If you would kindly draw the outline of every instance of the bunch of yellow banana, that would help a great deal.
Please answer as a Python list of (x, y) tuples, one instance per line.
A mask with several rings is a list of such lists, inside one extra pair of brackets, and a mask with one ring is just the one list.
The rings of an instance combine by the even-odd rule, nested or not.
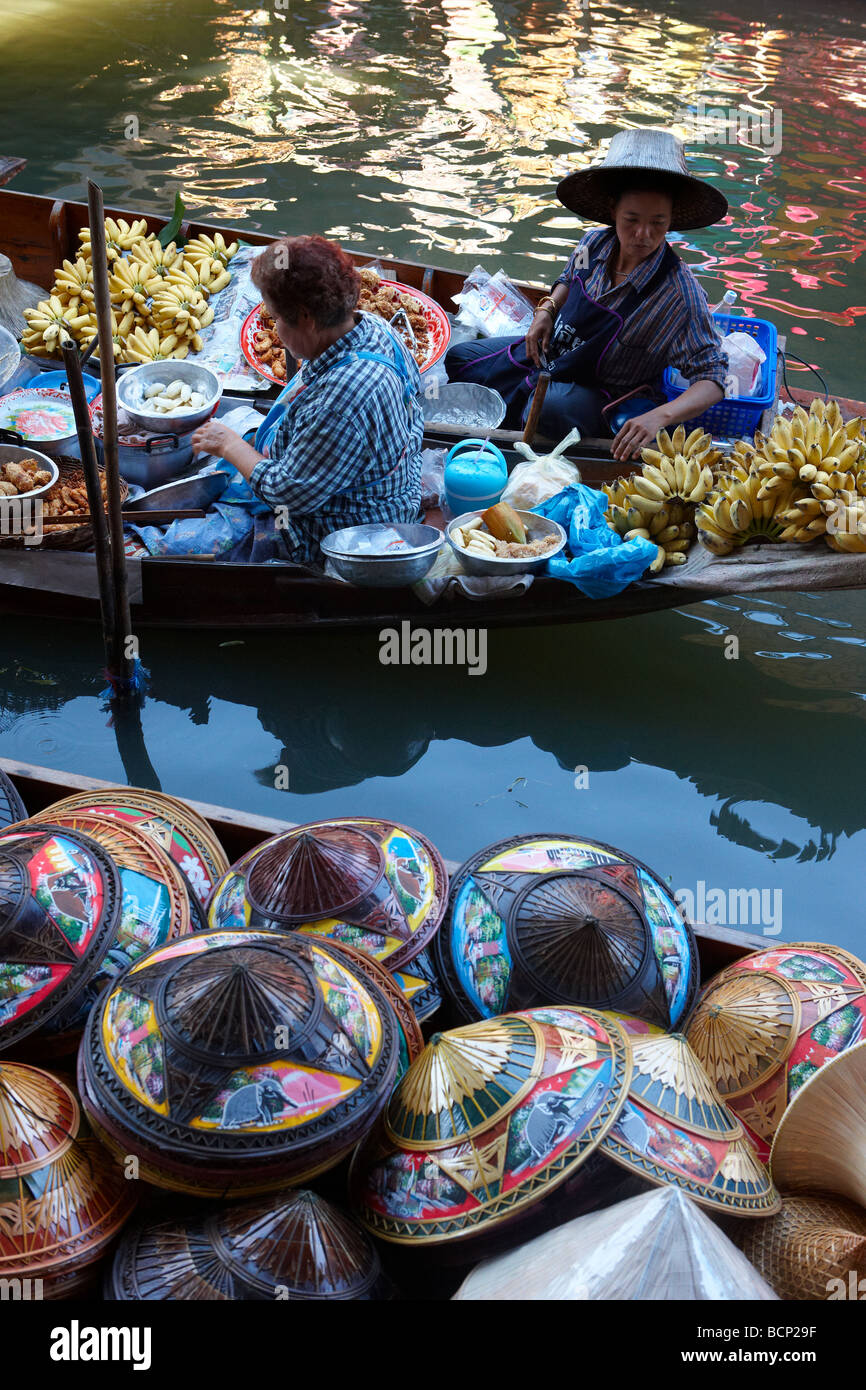
[(188, 242), (184, 250), (185, 256), (197, 266), (206, 265), (209, 269), (215, 282), (222, 279), (222, 283), (212, 285), (212, 292), (216, 292), (227, 284), (230, 278), (227, 268), (230, 261), (239, 249), (239, 243), (235, 241), (227, 245), (221, 233), (217, 232), (213, 238), (203, 234)]
[(170, 242), (166, 247), (162, 246), (156, 237), (151, 236), (137, 244), (132, 250), (131, 257), (133, 268), (145, 282), (151, 295), (161, 286), (161, 282), (167, 279), (176, 262), (183, 259), (174, 242)]
[(696, 536), (696, 528), (691, 515), (691, 509), (682, 503), (671, 500), (667, 503), (644, 524), (629, 529), (623, 536), (626, 541), (638, 536), (656, 543), (658, 548), (656, 556), (649, 568), (650, 573), (657, 573), (666, 565), (677, 565), (685, 563), (688, 551)]
[[(127, 251), (133, 251), (148, 236), (146, 219), (139, 219), (130, 224), (123, 219), (115, 219), (108, 217), (105, 221), (105, 232), (107, 255), (109, 266)], [(85, 226), (78, 234), (81, 242), (80, 255), (89, 264), (92, 260), (92, 234), (89, 226)]]
[(80, 256), (74, 264), (67, 259), (63, 260), (62, 267), (56, 272), (53, 292), (60, 300), (65, 300), (67, 308), (78, 307), (85, 305), (92, 305), (94, 301), (92, 270)]
[(109, 286), (112, 304), (116, 307), (120, 307), (125, 314), (132, 308), (142, 318), (146, 318), (149, 295), (149, 278), (141, 263), (130, 259), (121, 259), (114, 262), (109, 278)]
[(847, 493), (844, 499), (840, 497), (834, 505), (834, 510), (826, 519), (827, 525), (825, 539), (830, 548), (843, 553), (866, 553), (866, 498), (860, 495)]
[(124, 361), (140, 363), (183, 358), (188, 355), (190, 345), (189, 341), (183, 341), (175, 334), (169, 334), (163, 337), (158, 328), (154, 327), (147, 330), (139, 324), (125, 340)]
[(724, 555), (753, 539), (780, 539), (785, 525), (781, 519), (802, 489), (794, 482), (782, 480), (783, 489), (768, 488), (769, 481), (755, 466), (749, 467), (738, 461), (733, 461), (728, 471), (719, 476), (715, 488), (697, 510), (695, 518), (700, 542), (715, 555)]
[(173, 333), (189, 342), (195, 352), (201, 349), (200, 331), (211, 323), (215, 314), (199, 290), (187, 287), (178, 283), (166, 282), (164, 287), (154, 295), (151, 312), (154, 324), (164, 333)]
[(51, 356), (55, 355), (64, 338), (75, 339), (75, 333), (88, 319), (89, 315), (68, 314), (68, 308), (57, 295), (53, 294), (46, 300), (42, 301), (35, 306), (26, 308), (23, 312), (27, 327), (22, 339), (25, 350), (33, 355)]
[(721, 457), (721, 451), (713, 445), (711, 436), (697, 426), (687, 437), (684, 425), (678, 425), (671, 437), (665, 429), (659, 431), (656, 438), (656, 448), (644, 448), (641, 452), (643, 463), (641, 474), (645, 487), (635, 478), (635, 487), (642, 495), (664, 501), (672, 497), (694, 504), (701, 502), (713, 485), (713, 467)]
[(754, 458), (760, 471), (789, 482), (797, 479), (806, 484), (826, 484), (830, 473), (847, 471), (858, 466), (864, 449), (861, 433), (863, 422), (858, 416), (845, 424), (837, 402), (814, 398), (808, 412), (798, 404), (789, 420), (778, 415), (768, 436), (757, 430), (754, 439)]

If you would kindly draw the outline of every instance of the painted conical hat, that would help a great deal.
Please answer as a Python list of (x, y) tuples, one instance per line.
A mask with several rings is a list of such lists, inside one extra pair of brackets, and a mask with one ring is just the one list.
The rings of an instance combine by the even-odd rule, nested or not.
[[(306, 935), (324, 938), (360, 949), (394, 971), (405, 967), (419, 955), (437, 932), (447, 904), (448, 879), (443, 860), (431, 842), (419, 832), (391, 821), (357, 817), (323, 821), (295, 827), (261, 844), (238, 859), (218, 882), (208, 907), (209, 925), (218, 929), (289, 927)], [(429, 1013), (436, 1001), (422, 979), (418, 988), (428, 996)]]
[[(727, 1231), (752, 1264), (783, 1299), (797, 1300), (860, 1297), (859, 1282), (866, 1267), (866, 1209), (854, 1203), (816, 1194), (802, 1196), (784, 1195), (781, 1212), (762, 1222), (728, 1222)], [(852, 1274), (855, 1293), (851, 1294)]]
[(456, 1300), (558, 1301), (573, 1300), (772, 1300), (778, 1297), (731, 1241), (697, 1205), (676, 1188), (667, 1187), (642, 1194), (597, 1212), (589, 1213), (475, 1268), (454, 1296)]
[(598, 1147), (623, 1102), (630, 1072), (628, 1040), (616, 1018), (589, 1010), (553, 1007), (498, 1017), (435, 1035), (396, 1088), (381, 1122), (355, 1155), (350, 1182), (354, 1203), (366, 1227), (386, 1240), (409, 1244), (433, 1244), (470, 1237), (502, 1223), (544, 1197), (579, 1168)]
[(208, 822), (190, 805), (164, 793), (133, 787), (110, 787), (72, 795), (53, 804), (62, 811), (88, 811), (131, 823), (169, 854), (185, 876), (190, 890), (203, 909), (215, 885), (228, 868), (227, 857)]
[(322, 825), (300, 828), (275, 837), (265, 845), (252, 864), (247, 880), (247, 891), (253, 909), (278, 924), (290, 925), (344, 914), (368, 895), (384, 874), (384, 856), (373, 838), (355, 827)]
[(187, 1221), (173, 1219), (145, 1224), (125, 1236), (118, 1250), (109, 1281), (108, 1296), (124, 1300), (271, 1300), (278, 1298), (365, 1300), (389, 1297), (390, 1290), (373, 1243), (355, 1220), (319, 1195), (308, 1190), (288, 1190), (263, 1201), (224, 1206)]
[(667, 1027), (677, 1023), (689, 1009), (697, 989), (698, 971), (694, 934), (664, 884), (646, 866), (622, 850), (578, 836), (533, 833), (514, 836), (478, 851), (453, 876), (449, 915), (435, 945), (440, 971), (463, 1018), (475, 1019), (547, 1004), (620, 1010)]
[(828, 1061), (809, 1078), (793, 1098), (779, 1125), (772, 1146), (770, 1165), (774, 1181), (786, 1193), (822, 1191), (838, 1194), (866, 1207), (866, 1044), (866, 1040)]
[(121, 884), (118, 870), (105, 850), (90, 837), (64, 827), (26, 822), (0, 832), (0, 1051), (7, 1049), (46, 1024), (67, 1007), (96, 976), (115, 936), (121, 903)]
[(98, 1134), (116, 1155), (138, 1154), (143, 1175), (159, 1186), (187, 1192), (245, 1195), (271, 1191), (331, 1167), (349, 1152), (378, 1116), (393, 1088), (398, 1062), (398, 1023), (392, 1007), (372, 979), (355, 974), (346, 958), (329, 944), (291, 932), (198, 932), (150, 953), (121, 974), (91, 1012), (78, 1060), (80, 1098)]
[(69, 1088), (54, 1075), (22, 1064), (0, 1062), (0, 1276), (37, 1276), (49, 1281), (60, 1281), (97, 1259), (133, 1210), (136, 1184), (126, 1181), (121, 1166), (113, 1162), (96, 1141), (82, 1132), (78, 1103)]
[(866, 1022), (866, 965), (848, 952), (825, 943), (796, 943), (773, 946), (742, 958), (709, 981), (690, 1019), (686, 1035), (754, 1143), (761, 1160), (768, 1160), (771, 1142), (787, 1105), (804, 1081), (837, 1054), (861, 1040)]
[(764, 1215), (778, 1209), (779, 1199), (765, 1167), (758, 1160), (735, 1114), (724, 1102), (699, 1059), (681, 1034), (672, 1034), (636, 1021), (637, 1031), (629, 1031), (634, 1070), (627, 1100), (602, 1146), (603, 1152), (653, 1184), (674, 1184), (704, 1205), (745, 1215)]

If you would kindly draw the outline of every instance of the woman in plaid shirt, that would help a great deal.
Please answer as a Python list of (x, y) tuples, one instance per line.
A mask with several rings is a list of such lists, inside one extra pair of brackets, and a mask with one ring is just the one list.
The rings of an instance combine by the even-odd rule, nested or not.
[(284, 391), (252, 445), (217, 420), (209, 421), (193, 435), (194, 449), (220, 455), (240, 472), (256, 495), (274, 509), (289, 558), (304, 564), (320, 563), (319, 540), (336, 529), (370, 522), (415, 521), (420, 508), (423, 413), (419, 401), (420, 375), (415, 361), (381, 319), (356, 312), (361, 283), (352, 261), (339, 246), (320, 237), (297, 237), (274, 242), (254, 261), (252, 275), (283, 344), (303, 366)]
[[(605, 161), (567, 177), (556, 192), (568, 208), (610, 226), (586, 233), (548, 296), (541, 300), (526, 339), (492, 338), (456, 345), (445, 358), (449, 379), (478, 381), (500, 390), (510, 406), (505, 423), (516, 429), (526, 420), (539, 368), (546, 366), (549, 351), (551, 379), (537, 428), (556, 440), (577, 425), (584, 435), (599, 436), (609, 433), (604, 409), (628, 396), (621, 409), (630, 416), (617, 432), (610, 450), (619, 461), (634, 457), (662, 429), (699, 415), (724, 397), (728, 363), (703, 290), (690, 269), (665, 241), (668, 230), (700, 227), (719, 220), (728, 208), (720, 192), (687, 174), (682, 144), (668, 132), (636, 129), (615, 136)], [(661, 387), (661, 376), (666, 366), (677, 367), (691, 384), (676, 401), (666, 402)]]

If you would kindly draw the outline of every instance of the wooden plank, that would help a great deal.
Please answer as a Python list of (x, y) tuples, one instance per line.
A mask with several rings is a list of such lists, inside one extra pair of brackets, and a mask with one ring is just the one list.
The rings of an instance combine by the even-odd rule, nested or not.
[(5, 156), (0, 156), (0, 186), (4, 185), (9, 182), (12, 178), (26, 166), (27, 160), (21, 157)]
[[(87, 552), (42, 551), (38, 547), (0, 550), (0, 586), (68, 596), (73, 598), (98, 601), (99, 593), (97, 573), (93, 555)], [(140, 560), (129, 560), (131, 602), (140, 604), (142, 591)]]

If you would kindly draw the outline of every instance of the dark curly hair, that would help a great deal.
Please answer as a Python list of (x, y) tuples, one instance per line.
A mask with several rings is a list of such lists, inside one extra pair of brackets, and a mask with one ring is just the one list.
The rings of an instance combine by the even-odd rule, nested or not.
[(289, 324), (296, 324), (302, 310), (308, 310), (318, 328), (330, 328), (342, 323), (357, 305), (360, 292), (360, 279), (351, 259), (338, 244), (320, 236), (285, 237), (269, 245), (252, 263), (251, 274), (252, 281), (273, 309)]

